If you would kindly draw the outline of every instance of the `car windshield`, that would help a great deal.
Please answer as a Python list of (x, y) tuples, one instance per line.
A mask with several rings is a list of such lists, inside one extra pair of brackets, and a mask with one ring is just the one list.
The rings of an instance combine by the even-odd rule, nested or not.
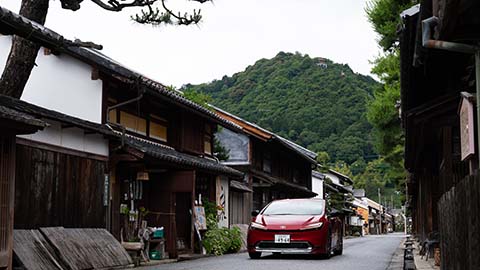
[(277, 201), (273, 202), (264, 209), (262, 213), (264, 215), (323, 215), (324, 209), (324, 201), (320, 200), (287, 200), (283, 201)]

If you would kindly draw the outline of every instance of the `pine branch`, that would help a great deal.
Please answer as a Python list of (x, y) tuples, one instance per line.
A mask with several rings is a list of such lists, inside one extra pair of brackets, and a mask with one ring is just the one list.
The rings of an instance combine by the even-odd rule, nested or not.
[(125, 8), (130, 7), (139, 7), (150, 6), (159, 0), (133, 0), (130, 2), (125, 3), (125, 0), (107, 0), (109, 1), (105, 2), (102, 0), (91, 0), (92, 2), (105, 9), (111, 11), (117, 11), (115, 12), (121, 11)]
[[(166, 5), (166, 0), (159, 0), (161, 1), (163, 12), (158, 8), (153, 9), (152, 5), (147, 5), (147, 9), (142, 10), (141, 14), (137, 14), (131, 18), (138, 23), (145, 24), (159, 25), (163, 23), (166, 24), (171, 24), (184, 25), (197, 24), (201, 21), (202, 17), (200, 8), (198, 11), (195, 9), (193, 10), (193, 14), (185, 13), (182, 15), (180, 12), (176, 13)], [(196, 2), (203, 3), (207, 2), (212, 0), (191, 0)]]

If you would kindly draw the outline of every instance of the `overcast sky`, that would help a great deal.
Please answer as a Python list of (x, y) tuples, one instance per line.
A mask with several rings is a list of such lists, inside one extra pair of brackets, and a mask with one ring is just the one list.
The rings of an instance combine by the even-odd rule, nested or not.
[[(91, 41), (104, 45), (103, 53), (139, 72), (167, 85), (181, 86), (186, 83), (203, 83), (242, 71), (260, 58), (273, 58), (279, 51), (292, 52), (300, 52), (315, 57), (325, 57), (339, 63), (347, 63), (356, 72), (369, 75), (371, 66), (368, 62), (381, 52), (376, 43), (376, 36), (367, 20), (364, 10), (367, 1), (363, 0), (217, 0), (213, 3), (197, 4), (183, 0), (171, 0), (167, 2), (181, 10), (186, 11), (200, 7), (204, 18), (200, 26), (167, 26), (155, 27), (135, 24), (129, 17), (137, 11), (130, 9), (120, 13), (108, 12), (85, 0), (80, 10), (75, 12), (60, 9), (60, 0), (51, 0), (46, 26), (68, 38), (78, 38), (85, 41)], [(20, 0), (0, 0), (0, 5), (18, 13)]]

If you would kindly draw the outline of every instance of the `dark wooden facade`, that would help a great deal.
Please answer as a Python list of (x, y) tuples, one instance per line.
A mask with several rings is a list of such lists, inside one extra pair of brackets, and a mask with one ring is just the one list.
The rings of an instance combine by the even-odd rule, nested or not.
[[(286, 149), (280, 144), (274, 141), (266, 142), (253, 138), (251, 139), (252, 147), (252, 165), (249, 169), (252, 176), (253, 198), (253, 209), (260, 209), (270, 202), (277, 199), (308, 197), (314, 195), (307, 190), (311, 190), (311, 176), (312, 164), (299, 156), (295, 153)], [(288, 184), (292, 184), (289, 188)]]
[[(465, 1), (451, 0), (423, 0), (419, 11), (405, 16), (400, 39), (401, 61), (402, 120), (405, 131), (405, 166), (409, 173), (407, 180), (407, 204), (411, 212), (413, 222), (412, 227), (413, 232), (420, 240), (429, 239), (440, 240), (442, 258), (441, 269), (479, 269), (477, 256), (478, 240), (474, 234), (480, 230), (476, 209), (480, 202), (479, 190), (476, 186), (478, 181), (478, 144), (473, 156), (462, 160), (462, 128), (460, 124), (459, 107), (464, 92), (475, 93), (475, 71), (473, 55), (422, 47), (421, 21), (434, 16), (439, 17), (439, 25), (433, 28), (433, 39), (467, 44), (478, 43), (480, 36), (478, 16), (480, 9), (479, 1), (469, 0)], [(476, 134), (479, 128), (474, 126)]]
[(61, 149), (46, 150), (26, 145), (18, 144), (17, 149), (15, 212), (15, 229), (35, 229), (40, 227), (59, 226), (74, 228), (106, 228), (106, 209), (104, 205), (104, 185), (106, 169), (106, 160), (96, 160), (70, 154), (61, 153)]
[[(126, 112), (136, 117), (145, 122), (145, 131), (137, 132), (127, 129), (126, 132), (134, 136), (172, 147), (176, 150), (194, 155), (203, 155), (212, 157), (213, 135), (218, 125), (210, 120), (180, 106), (168, 102), (150, 93), (144, 93), (138, 101), (114, 109), (107, 112), (109, 107), (140, 97), (141, 93), (138, 89), (114, 79), (106, 73), (102, 77), (104, 88), (104, 103), (103, 107), (104, 123), (120, 124), (125, 126), (121, 119), (122, 113)], [(163, 139), (159, 139), (152, 134), (152, 123), (158, 122), (159, 117), (166, 130), (166, 137)], [(107, 120), (107, 113), (111, 115)], [(206, 148), (210, 148), (209, 152)]]
[[(111, 141), (110, 174), (112, 185), (111, 229), (115, 236), (120, 236), (120, 228), (124, 227), (127, 216), (119, 211), (121, 205), (126, 205), (131, 209), (132, 202), (135, 209), (143, 207), (149, 211), (146, 220), (150, 227), (164, 227), (166, 240), (166, 250), (170, 258), (175, 258), (181, 253), (190, 253), (195, 251), (196, 236), (194, 227), (193, 206), (200, 193), (204, 200), (216, 201), (216, 185), (218, 178), (222, 173), (211, 171), (186, 164), (179, 164), (175, 157), (159, 158), (130, 147), (122, 146), (121, 140)], [(115, 79), (107, 74), (103, 74), (102, 79), (104, 83), (104, 122), (110, 125), (119, 132), (123, 132), (122, 126), (127, 127), (125, 134), (135, 140), (142, 140), (154, 148), (160, 149), (164, 148), (171, 149), (171, 154), (175, 156), (175, 152), (195, 158), (204, 159), (208, 158), (212, 162), (216, 163), (213, 154), (213, 134), (217, 128), (217, 123), (200, 114), (151, 93), (143, 93), (133, 86)], [(126, 112), (136, 118), (138, 122), (145, 123), (145, 127), (134, 128), (127, 126), (131, 124), (122, 120), (122, 112)], [(161, 121), (163, 131), (162, 138), (156, 137), (151, 126), (154, 121)], [(133, 197), (128, 195), (132, 185), (142, 189), (142, 195)], [(137, 172), (147, 172), (149, 177), (148, 181), (137, 181)], [(135, 102), (119, 106), (113, 109), (109, 108), (135, 98), (139, 98)]]
[(42, 129), (47, 125), (43, 121), (36, 119), (32, 116), (5, 106), (3, 100), (0, 104), (0, 130), (2, 130), (0, 137), (0, 269), (12, 269), (13, 241), (14, 216), (15, 184), (16, 150), (16, 134), (30, 134)]
[(11, 265), (13, 238), (14, 195), (15, 163), (15, 135), (5, 136), (1, 135), (0, 138), (0, 269), (10, 269)]

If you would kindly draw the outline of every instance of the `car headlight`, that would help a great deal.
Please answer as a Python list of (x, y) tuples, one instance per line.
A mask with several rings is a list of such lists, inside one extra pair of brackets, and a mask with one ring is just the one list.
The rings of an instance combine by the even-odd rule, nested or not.
[(318, 223), (313, 223), (309, 224), (302, 228), (301, 229), (301, 230), (305, 230), (316, 229), (321, 228), (323, 224), (323, 222), (316, 222)]
[(265, 226), (261, 224), (256, 222), (252, 222), (250, 225), (250, 227), (254, 229), (265, 230), (267, 229), (266, 226)]

